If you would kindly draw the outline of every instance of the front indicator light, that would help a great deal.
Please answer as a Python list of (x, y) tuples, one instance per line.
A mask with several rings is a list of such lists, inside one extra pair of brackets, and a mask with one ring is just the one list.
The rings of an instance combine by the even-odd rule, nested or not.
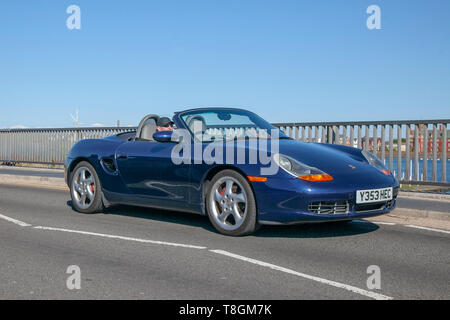
[(391, 176), (391, 172), (390, 171), (386, 169), (382, 169), (381, 172), (387, 176)]
[(267, 177), (250, 176), (249, 176), (247, 176), (248, 180), (252, 182), (265, 182), (267, 181)]
[(303, 180), (316, 182), (317, 181), (332, 181), (333, 179), (333, 177), (327, 174), (315, 174), (311, 175), (299, 176), (298, 178)]

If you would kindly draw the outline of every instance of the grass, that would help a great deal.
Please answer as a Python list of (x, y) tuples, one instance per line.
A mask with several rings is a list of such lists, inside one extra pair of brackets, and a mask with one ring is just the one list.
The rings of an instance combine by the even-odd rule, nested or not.
[(440, 193), (450, 193), (450, 188), (447, 187), (437, 186), (423, 185), (405, 184), (400, 184), (400, 190), (405, 191), (425, 192)]

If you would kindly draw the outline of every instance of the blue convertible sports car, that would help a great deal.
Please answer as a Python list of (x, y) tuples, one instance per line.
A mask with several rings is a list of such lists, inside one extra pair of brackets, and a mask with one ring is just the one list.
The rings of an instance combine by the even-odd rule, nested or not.
[(261, 224), (290, 224), (294, 223), (348, 221), (387, 213), (395, 208), (399, 183), (376, 156), (366, 151), (345, 146), (320, 143), (303, 143), (290, 138), (255, 114), (245, 110), (230, 108), (202, 108), (176, 112), (168, 129), (159, 127), (157, 115), (148, 115), (142, 119), (136, 131), (123, 133), (101, 139), (82, 140), (73, 146), (65, 162), (66, 181), (69, 187), (73, 206), (78, 212), (93, 213), (114, 204), (125, 204), (189, 212), (207, 215), (215, 228), (223, 234), (235, 236), (250, 234)]

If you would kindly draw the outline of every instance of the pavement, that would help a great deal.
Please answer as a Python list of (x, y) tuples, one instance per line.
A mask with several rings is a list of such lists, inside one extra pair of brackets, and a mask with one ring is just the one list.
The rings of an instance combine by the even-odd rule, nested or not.
[[(73, 210), (68, 192), (47, 187), (10, 185), (2, 181), (0, 188), (0, 299), (328, 299), (450, 299), (450, 275), (448, 268), (450, 261), (450, 232), (444, 228), (446, 220), (410, 216), (409, 219), (437, 221), (438, 225), (431, 227), (409, 221), (387, 221), (400, 218), (388, 215), (344, 224), (321, 224), (286, 226), (264, 226), (254, 235), (240, 238), (226, 237), (216, 232), (206, 217), (184, 213), (126, 206), (113, 207), (100, 214), (82, 214)], [(418, 202), (410, 197), (399, 200), (399, 210), (426, 208), (445, 215), (448, 205), (445, 199), (436, 204)], [(69, 266), (78, 266), (81, 272), (81, 289), (70, 290), (67, 285)], [(379, 268), (380, 289), (369, 286), (371, 265)]]
[(41, 168), (19, 167), (0, 166), (0, 184), (6, 184), (10, 185), (33, 186), (43, 188), (47, 188), (63, 190), (68, 190), (67, 186), (64, 180), (64, 170), (58, 169), (45, 169)]

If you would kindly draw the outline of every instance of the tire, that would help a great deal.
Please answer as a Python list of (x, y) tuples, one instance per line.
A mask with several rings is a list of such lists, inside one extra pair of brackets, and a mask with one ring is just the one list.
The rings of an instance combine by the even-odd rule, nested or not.
[(102, 198), (101, 185), (97, 174), (93, 166), (89, 163), (85, 161), (82, 161), (75, 166), (70, 176), (70, 193), (72, 200), (72, 204), (76, 211), (83, 213), (94, 213), (102, 211), (104, 207), (103, 205)]
[(209, 219), (213, 225), (220, 233), (230, 236), (242, 236), (250, 234), (256, 231), (258, 227), (256, 203), (252, 189), (248, 181), (241, 175), (235, 171), (227, 169), (216, 174), (208, 185), (205, 199), (207, 212)]

